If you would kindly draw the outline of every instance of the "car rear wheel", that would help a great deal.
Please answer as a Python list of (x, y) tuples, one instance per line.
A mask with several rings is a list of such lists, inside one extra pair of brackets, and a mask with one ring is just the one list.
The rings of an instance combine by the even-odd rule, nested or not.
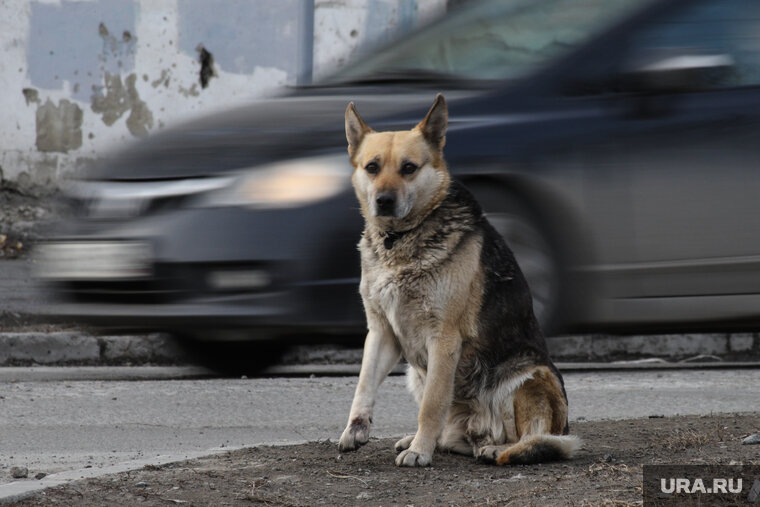
[(533, 299), (534, 312), (544, 332), (550, 334), (555, 328), (560, 307), (561, 291), (561, 275), (559, 259), (549, 236), (537, 217), (514, 192), (483, 185), (472, 186), (471, 190), (480, 203), (490, 223), (505, 240), (515, 257), (529, 285)]
[(221, 375), (230, 376), (239, 376), (243, 375), (252, 376), (260, 373), (268, 367), (277, 363), (288, 349), (288, 345), (269, 340), (263, 341), (250, 340), (230, 341), (211, 341), (205, 340), (193, 335), (183, 334), (177, 337), (178, 341), (193, 363), (206, 367)]

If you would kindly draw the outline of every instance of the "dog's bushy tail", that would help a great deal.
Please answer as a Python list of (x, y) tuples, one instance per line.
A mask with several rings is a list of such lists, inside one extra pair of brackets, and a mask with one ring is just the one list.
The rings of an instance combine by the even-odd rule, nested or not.
[(568, 459), (572, 458), (582, 444), (581, 439), (573, 435), (561, 435), (540, 434), (526, 436), (502, 452), (497, 459), (497, 465), (531, 464)]

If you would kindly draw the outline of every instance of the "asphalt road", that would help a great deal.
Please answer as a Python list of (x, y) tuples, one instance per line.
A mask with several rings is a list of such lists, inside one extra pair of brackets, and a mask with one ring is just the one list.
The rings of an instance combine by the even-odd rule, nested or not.
[[(345, 423), (356, 379), (351, 377), (314, 378), (160, 380), (117, 381), (101, 380), (71, 381), (38, 381), (27, 377), (22, 381), (0, 382), (0, 483), (10, 482), (9, 467), (16, 465), (28, 466), (31, 475), (107, 465), (167, 455), (179, 459), (216, 448), (329, 439), (337, 441)], [(652, 415), (699, 414), (760, 410), (759, 370), (646, 371), (582, 373), (569, 373), (565, 376), (570, 406), (570, 421), (645, 417)], [(374, 436), (395, 436), (415, 431), (416, 407), (405, 389), (403, 377), (390, 377), (382, 386), (375, 413)]]

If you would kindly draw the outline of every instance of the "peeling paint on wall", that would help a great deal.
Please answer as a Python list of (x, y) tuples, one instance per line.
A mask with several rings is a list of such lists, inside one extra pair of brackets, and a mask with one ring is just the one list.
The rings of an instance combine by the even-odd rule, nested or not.
[(200, 83), (202, 88), (206, 88), (208, 86), (210, 79), (216, 75), (214, 68), (214, 59), (212, 54), (201, 44), (199, 44), (196, 49), (199, 55), (199, 61), (201, 65), (200, 72)]
[(101, 22), (98, 28), (98, 32), (103, 41), (103, 49), (98, 59), (105, 64), (112, 60), (116, 62), (116, 66), (120, 69), (124, 66), (123, 57), (134, 57), (134, 50), (136, 42), (129, 30), (124, 30), (119, 38), (110, 33), (105, 24)]
[(131, 134), (136, 137), (141, 137), (149, 134), (149, 129), (153, 127), (154, 123), (153, 115), (145, 102), (141, 100), (135, 86), (137, 77), (136, 74), (130, 74), (126, 80), (128, 96), (131, 107), (131, 112), (126, 122), (127, 127)]
[(108, 126), (112, 126), (124, 113), (130, 109), (130, 105), (128, 101), (128, 95), (124, 87), (120, 74), (113, 75), (109, 73), (105, 73), (105, 87), (99, 87), (93, 85), (93, 94), (91, 100), (91, 108), (94, 113), (101, 114), (103, 123)]
[(39, 94), (37, 90), (33, 88), (23, 88), (22, 92), (26, 101), (26, 104), (29, 105), (32, 103), (40, 104)]
[(445, 10), (446, 0), (226, 0), (218, 2), (199, 0), (0, 0), (0, 44), (3, 48), (0, 79), (9, 93), (0, 94), (0, 108), (8, 119), (0, 127), (0, 163), (4, 179), (37, 185), (79, 172), (85, 163), (110, 154), (132, 136), (141, 136), (203, 114), (228, 109), (275, 91), (280, 86), (297, 83), (298, 74), (314, 64), (313, 75), (324, 76), (331, 66), (340, 65), (374, 36), (382, 38), (398, 29), (408, 30)]
[[(214, 50), (214, 61), (224, 71), (245, 74), (252, 73), (256, 67), (272, 67), (284, 69), (290, 78), (294, 78), (298, 71), (297, 54), (300, 34), (296, 15), (301, 8), (302, 0), (257, 0), (252, 4), (250, 0), (228, 0), (213, 3), (213, 15), (209, 15), (208, 0), (182, 0), (179, 4), (179, 49), (193, 56), (199, 43)], [(255, 9), (250, 8), (255, 4)]]
[(130, 111), (126, 124), (131, 134), (137, 137), (146, 135), (154, 123), (152, 113), (148, 108), (145, 102), (141, 100), (136, 87), (137, 76), (135, 73), (129, 74), (123, 83), (120, 75), (105, 74), (105, 87), (93, 87), (94, 94), (92, 95), (91, 108), (94, 113), (100, 114), (104, 124), (111, 126), (128, 111)]
[(200, 95), (200, 93), (198, 90), (198, 83), (193, 83), (190, 88), (186, 88), (182, 86), (178, 86), (178, 92), (182, 95), (187, 98), (192, 97), (196, 97)]
[[(170, 71), (166, 69), (162, 69), (161, 74), (159, 78), (151, 82), (151, 87), (155, 88), (163, 84), (167, 89), (170, 83), (171, 75)], [(149, 79), (147, 75), (143, 75), (143, 80), (146, 81)]]
[(59, 101), (58, 107), (49, 98), (43, 105), (39, 106), (36, 112), (36, 146), (39, 151), (48, 152), (66, 152), (77, 149), (82, 146), (82, 111), (79, 106), (65, 99)]

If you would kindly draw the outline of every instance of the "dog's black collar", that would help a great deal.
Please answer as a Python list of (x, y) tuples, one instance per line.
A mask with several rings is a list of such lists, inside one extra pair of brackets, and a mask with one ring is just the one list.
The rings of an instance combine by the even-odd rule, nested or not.
[(380, 233), (384, 238), (384, 247), (388, 250), (392, 249), (394, 243), (405, 235), (420, 228), (427, 218), (427, 215), (425, 218), (414, 226), (409, 229), (401, 231), (396, 231), (390, 230)]
[(389, 231), (384, 234), (384, 246), (386, 250), (391, 250), (396, 240), (400, 239), (404, 235), (410, 231)]
[(384, 247), (388, 250), (392, 249), (394, 243), (408, 233), (414, 230), (419, 226), (407, 230), (401, 231), (387, 231), (383, 233), (384, 239)]

